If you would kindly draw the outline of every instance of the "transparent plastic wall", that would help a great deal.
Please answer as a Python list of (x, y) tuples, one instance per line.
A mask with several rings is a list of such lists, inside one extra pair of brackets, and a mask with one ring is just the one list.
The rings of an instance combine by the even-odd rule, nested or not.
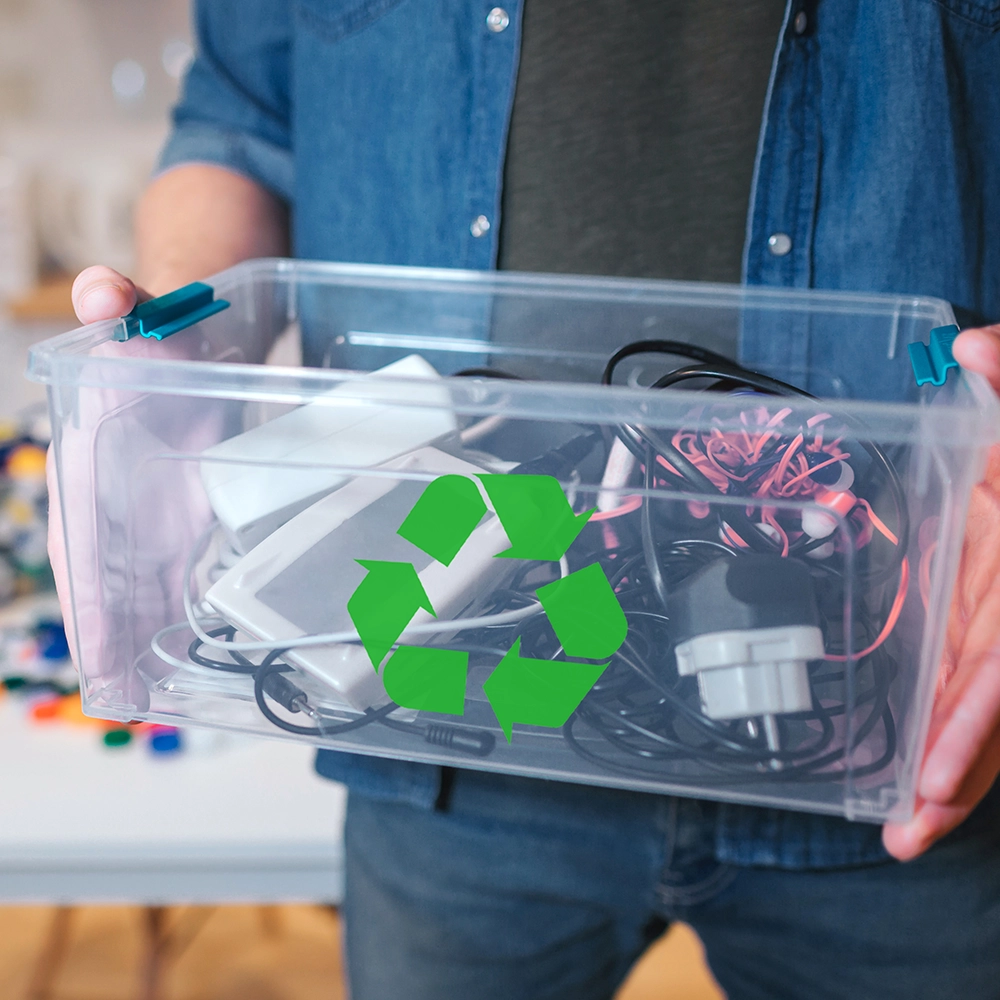
[[(987, 386), (955, 373), (941, 389), (916, 387), (905, 347), (953, 319), (941, 301), (673, 284), (278, 262), (244, 264), (213, 281), (231, 308), (164, 341), (112, 341), (113, 323), (88, 327), (39, 346), (32, 356), (32, 375), (49, 383), (73, 618), (85, 709), (96, 716), (202, 725), (302, 740), (345, 750), (591, 783), (792, 807), (874, 820), (908, 815), (934, 691), (967, 503), (998, 420)], [(697, 346), (821, 398), (772, 391), (652, 342), (607, 363), (624, 345), (667, 340)], [(308, 368), (262, 365), (276, 337), (301, 334)], [(706, 373), (669, 384), (671, 371), (698, 363)]]

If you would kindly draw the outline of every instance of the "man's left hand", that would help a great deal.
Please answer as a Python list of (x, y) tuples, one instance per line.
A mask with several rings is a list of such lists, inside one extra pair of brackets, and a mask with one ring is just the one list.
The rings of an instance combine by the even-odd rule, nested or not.
[[(950, 614), (942, 672), (943, 687), (934, 706), (926, 753), (919, 776), (917, 805), (913, 818), (905, 823), (885, 825), (882, 838), (889, 853), (903, 861), (919, 856), (937, 840), (962, 823), (994, 783), (1000, 770), (1000, 444), (990, 450), (985, 478), (972, 493), (961, 562)], [(953, 345), (954, 356), (964, 368), (983, 374), (1000, 396), (1000, 325), (962, 332)]]

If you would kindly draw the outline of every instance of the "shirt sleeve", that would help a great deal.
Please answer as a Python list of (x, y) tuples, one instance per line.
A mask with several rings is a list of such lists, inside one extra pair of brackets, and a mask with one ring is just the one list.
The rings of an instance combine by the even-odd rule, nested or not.
[(183, 163), (197, 162), (216, 164), (244, 174), (286, 200), (291, 200), (294, 176), (290, 129), (290, 4), (282, 0), (197, 0), (194, 10), (196, 55), (187, 73), (180, 98), (172, 113), (173, 127), (158, 163), (157, 174)]

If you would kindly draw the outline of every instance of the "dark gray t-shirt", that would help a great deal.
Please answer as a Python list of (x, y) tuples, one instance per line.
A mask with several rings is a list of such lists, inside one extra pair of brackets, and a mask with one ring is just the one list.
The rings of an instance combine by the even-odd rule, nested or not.
[(508, 269), (738, 282), (753, 166), (770, 67), (783, 17), (784, 0), (525, 0), (521, 54), (504, 175), (499, 266)]

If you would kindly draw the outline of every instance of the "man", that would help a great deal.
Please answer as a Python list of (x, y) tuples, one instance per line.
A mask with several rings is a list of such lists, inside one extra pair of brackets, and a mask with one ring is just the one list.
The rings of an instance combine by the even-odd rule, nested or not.
[[(501, 8), (464, 0), (204, 0), (197, 8), (198, 51), (158, 174), (138, 208), (139, 285), (156, 295), (250, 257), (282, 254), (415, 265), (529, 268), (940, 295), (980, 327), (955, 342), (957, 359), (1000, 387), (1000, 313), (1000, 10), (987, 0), (769, 1), (516, 0)], [(938, 702), (913, 821), (877, 829), (832, 819), (320, 753), (317, 767), (351, 786), (347, 826), (347, 955), (354, 997), (609, 997), (639, 952), (669, 919), (685, 918), (701, 933), (715, 975), (732, 998), (990, 996), (1000, 981), (1000, 795), (987, 793), (1000, 767), (1000, 455), (975, 496), (944, 666), (953, 676)], [(83, 322), (124, 314), (143, 291), (107, 269), (91, 268), (77, 279), (73, 299)], [(809, 361), (804, 343), (773, 340), (744, 345), (750, 362)], [(868, 344), (819, 344), (834, 361), (842, 350), (865, 361)], [(319, 361), (320, 346), (305, 343), (306, 363)]]

